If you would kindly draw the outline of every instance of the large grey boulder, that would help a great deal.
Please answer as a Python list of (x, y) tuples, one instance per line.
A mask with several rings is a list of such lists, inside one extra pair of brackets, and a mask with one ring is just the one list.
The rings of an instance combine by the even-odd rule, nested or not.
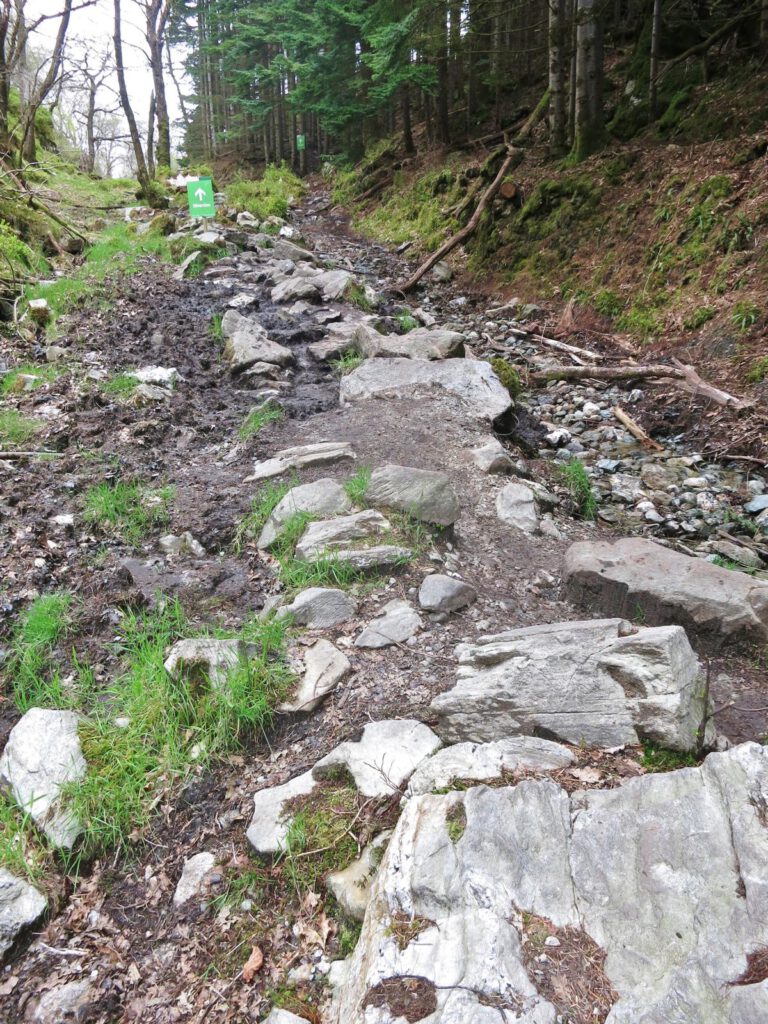
[(336, 269), (324, 271), (314, 278), (314, 282), (319, 288), (324, 301), (331, 302), (342, 299), (350, 286), (356, 282), (353, 275), (347, 271)]
[(319, 442), (311, 444), (293, 447), (277, 452), (272, 458), (255, 463), (253, 473), (243, 482), (252, 482), (277, 476), (293, 469), (298, 469), (314, 465), (322, 465), (355, 458), (351, 445), (345, 442)]
[(294, 362), (294, 355), (290, 350), (271, 340), (266, 331), (258, 322), (243, 316), (235, 310), (229, 308), (222, 319), (222, 333), (225, 338), (224, 355), (229, 362), (232, 374), (239, 374), (260, 362), (282, 366), (287, 366)]
[(82, 826), (62, 802), (62, 790), (67, 786), (82, 780), (87, 770), (78, 735), (79, 716), (75, 712), (31, 708), (12, 729), (0, 760), (0, 787), (10, 792), (16, 802), (45, 834), (53, 846), (71, 850)]
[(391, 523), (380, 513), (371, 509), (345, 516), (309, 523), (306, 529), (297, 543), (295, 553), (297, 558), (304, 561), (315, 561), (325, 556), (334, 554), (336, 549), (345, 548), (356, 542), (379, 537), (391, 529)]
[(27, 882), (16, 877), (4, 868), (0, 868), (0, 962), (22, 932), (36, 924), (45, 912), (47, 905), (45, 897), (33, 886)]
[(434, 389), (453, 396), (462, 402), (472, 417), (489, 423), (510, 409), (513, 402), (487, 361), (462, 359), (432, 360), (390, 358), (368, 360), (355, 370), (342, 378), (340, 392), (342, 404), (378, 397), (410, 399)]
[(331, 628), (351, 619), (356, 611), (356, 604), (352, 598), (342, 590), (334, 588), (309, 588), (298, 594), (285, 610), (291, 615), (294, 623), (313, 629)]
[(504, 522), (525, 533), (534, 534), (539, 531), (539, 518), (532, 488), (516, 481), (505, 485), (497, 495), (496, 504), (497, 515)]
[(710, 645), (730, 639), (765, 643), (768, 638), (768, 584), (742, 573), (722, 568), (704, 560), (680, 554), (651, 541), (635, 538), (627, 538), (614, 542), (580, 542), (572, 545), (566, 553), (565, 574), (568, 595), (581, 606), (635, 618), (641, 617), (647, 623), (678, 623)]
[(296, 514), (302, 512), (312, 515), (329, 516), (341, 515), (351, 511), (352, 507), (351, 501), (341, 485), (331, 478), (325, 478), (291, 488), (280, 501), (267, 520), (263, 528), (258, 541), (259, 548), (268, 549), (278, 540), (287, 522)]
[(391, 796), (407, 781), (421, 762), (435, 752), (441, 745), (439, 738), (425, 725), (414, 720), (384, 720), (367, 724), (358, 741), (344, 741), (307, 772), (280, 786), (262, 789), (254, 795), (254, 815), (247, 832), (247, 838), (256, 851), (263, 854), (277, 853), (283, 849), (291, 824), (290, 803), (298, 797), (309, 796), (323, 777), (338, 774), (340, 770), (346, 772), (363, 797), (372, 798)]
[(303, 674), (290, 700), (282, 704), (278, 710), (285, 712), (295, 712), (310, 713), (320, 705), (325, 697), (334, 691), (338, 685), (351, 671), (351, 664), (346, 656), (327, 640), (321, 639), (306, 650), (303, 660)]
[(355, 641), (355, 646), (361, 648), (380, 649), (398, 643), (404, 643), (416, 634), (422, 627), (421, 618), (409, 602), (397, 599), (387, 603), (383, 608), (381, 614), (371, 621)]
[(567, 747), (548, 740), (530, 736), (518, 736), (494, 742), (478, 743), (465, 742), (442, 748), (422, 763), (410, 779), (405, 794), (406, 798), (451, 787), (457, 780), (464, 789), (468, 781), (487, 782), (501, 778), (502, 774), (518, 771), (530, 771), (547, 772), (571, 766), (577, 760)]
[(445, 473), (400, 466), (390, 464), (373, 471), (366, 492), (366, 500), (373, 504), (402, 511), (419, 520), (443, 526), (451, 525), (459, 518), (460, 506), (449, 477)]
[[(704, 683), (699, 664), (682, 628), (675, 626), (638, 629), (620, 619), (559, 623), (513, 630), (456, 647), (459, 666), (456, 686), (435, 698), (430, 709), (438, 718), (437, 731), (447, 742), (500, 740), (516, 735), (539, 735), (570, 743), (606, 747), (650, 741), (683, 752), (698, 749), (700, 730), (706, 716)], [(710, 727), (707, 738), (715, 738)]]
[[(363, 1006), (385, 980), (396, 990), (398, 980), (421, 978), (435, 1000), (428, 1024), (527, 1022), (531, 1024), (555, 1024), (568, 1009), (558, 999), (556, 950), (541, 940), (542, 926), (558, 945), (569, 944), (571, 967), (586, 984), (616, 994), (600, 1007), (606, 1024), (752, 1024), (768, 1018), (768, 985), (742, 982), (750, 954), (768, 947), (768, 889), (763, 868), (768, 858), (768, 833), (759, 810), (768, 800), (768, 749), (746, 743), (725, 753), (710, 755), (701, 767), (638, 777), (615, 789), (568, 793), (550, 781), (524, 781), (513, 787), (419, 796), (407, 802), (374, 881), (361, 935), (342, 984), (334, 993), (331, 1024), (393, 1024), (401, 1019), (385, 1008), (370, 1017)], [(404, 934), (401, 921), (423, 921), (423, 927)], [(514, 1016), (496, 1009), (514, 1006)], [(464, 824), (451, 832), (450, 821)]]
[(402, 358), (426, 360), (440, 360), (464, 355), (464, 335), (454, 331), (435, 328), (418, 328), (404, 335), (387, 334), (383, 335), (373, 330), (357, 332), (353, 346), (366, 358)]
[(425, 577), (420, 587), (418, 596), (421, 607), (428, 610), (438, 612), (450, 612), (459, 610), (476, 600), (477, 592), (471, 585), (462, 580), (442, 574), (436, 573)]

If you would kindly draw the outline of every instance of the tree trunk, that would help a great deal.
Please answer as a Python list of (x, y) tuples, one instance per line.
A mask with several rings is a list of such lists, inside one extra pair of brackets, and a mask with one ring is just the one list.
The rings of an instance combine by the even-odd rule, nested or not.
[(44, 77), (31, 91), (20, 119), (20, 149), (23, 159), (32, 162), (36, 159), (35, 118), (37, 111), (58, 79), (72, 8), (73, 0), (65, 0), (55, 42), (51, 54), (48, 68)]
[(121, 0), (114, 0), (114, 43), (116, 67), (121, 104), (125, 118), (128, 123), (130, 137), (137, 166), (137, 175), (141, 191), (147, 199), (152, 193), (151, 181), (143, 151), (141, 139), (128, 94), (123, 57), (122, 40), (121, 9)]
[(150, 100), (147, 125), (146, 159), (149, 176), (154, 179), (156, 170), (154, 150), (154, 141), (156, 110), (156, 101), (154, 91), (150, 96)]
[(661, 8), (662, 0), (654, 0), (652, 23), (650, 59), (649, 111), (649, 119), (652, 123), (658, 117), (658, 82), (661, 24)]
[(567, 143), (566, 92), (568, 60), (567, 45), (566, 0), (550, 0), (549, 25), (549, 85), (550, 107), (550, 147), (553, 154), (558, 155), (565, 152)]
[(599, 149), (604, 141), (603, 87), (603, 49), (602, 26), (599, 8), (599, 0), (578, 0), (577, 7), (576, 91), (575, 129), (572, 156), (575, 161), (581, 161)]
[(409, 155), (415, 153), (415, 148), (412, 131), (411, 110), (410, 88), (407, 84), (402, 87), (401, 98), (402, 120), (403, 142), (404, 150)]

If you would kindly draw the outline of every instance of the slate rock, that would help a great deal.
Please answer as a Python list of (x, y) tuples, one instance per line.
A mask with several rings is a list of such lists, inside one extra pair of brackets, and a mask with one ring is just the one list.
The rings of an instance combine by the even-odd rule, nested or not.
[(19, 935), (36, 924), (45, 912), (47, 905), (46, 898), (32, 885), (24, 880), (18, 878), (0, 866), (0, 961), (11, 948)]
[(358, 541), (378, 537), (391, 529), (391, 524), (382, 514), (374, 510), (369, 509), (346, 516), (309, 523), (305, 531), (297, 543), (295, 552), (296, 558), (305, 561), (315, 561), (322, 557), (334, 554), (335, 549), (344, 548)]
[(548, 771), (565, 768), (575, 763), (575, 757), (567, 747), (552, 741), (532, 736), (518, 736), (485, 743), (465, 742), (442, 748), (422, 763), (410, 779), (405, 794), (406, 798), (451, 787), (454, 781), (488, 782), (500, 778), (503, 773), (524, 770)]
[(272, 302), (278, 304), (292, 302), (299, 300), (317, 300), (320, 296), (320, 288), (313, 278), (294, 275), (276, 285), (271, 291), (270, 295)]
[(67, 785), (81, 781), (85, 777), (87, 769), (78, 734), (80, 716), (73, 712), (33, 708), (24, 714), (11, 731), (0, 760), (0, 787), (9, 791), (16, 802), (45, 834), (52, 845), (70, 850), (81, 831), (80, 822), (62, 805), (61, 792)]
[[(574, 973), (587, 981), (598, 968), (618, 995), (606, 1019), (611, 1024), (704, 1024), (754, 1024), (768, 1018), (768, 988), (765, 983), (737, 983), (747, 969), (747, 954), (768, 947), (768, 895), (764, 867), (768, 859), (768, 832), (754, 806), (768, 802), (768, 750), (751, 742), (708, 757), (701, 767), (636, 777), (616, 788), (569, 793), (549, 780), (526, 780), (515, 786), (419, 796), (407, 801), (372, 886), (362, 931), (341, 985), (335, 989), (328, 1024), (392, 1024), (393, 1017), (384, 1010), (374, 1018), (364, 1004), (385, 978), (405, 988), (415, 976), (433, 987), (435, 1006), (429, 1024), (502, 1024), (498, 1005), (515, 1007), (511, 1019), (530, 1024), (555, 1024), (561, 1011), (549, 1001), (550, 988), (537, 990), (538, 975), (523, 958), (523, 942), (536, 942), (530, 916), (544, 918), (557, 930), (603, 948), (605, 961), (575, 947)], [(395, 923), (403, 917), (425, 922), (409, 939)], [(455, 842), (447, 825), (461, 815), (467, 823)]]
[(768, 640), (768, 583), (671, 550), (648, 540), (637, 538), (626, 538), (613, 542), (577, 542), (566, 553), (564, 572), (568, 596), (580, 606), (629, 617), (641, 615), (647, 624), (678, 623), (710, 648), (728, 640), (764, 643)]
[(286, 812), (287, 805), (297, 797), (310, 795), (322, 777), (345, 769), (363, 797), (391, 796), (405, 783), (421, 762), (440, 747), (441, 741), (425, 724), (412, 720), (384, 720), (366, 724), (359, 740), (343, 742), (318, 762), (312, 769), (282, 785), (263, 789), (254, 795), (254, 815), (247, 832), (247, 838), (256, 851), (263, 854), (276, 853), (283, 849), (292, 818)]
[(496, 504), (496, 509), (499, 519), (524, 533), (533, 534), (539, 532), (539, 518), (532, 489), (526, 485), (518, 482), (512, 482), (505, 485), (497, 495)]
[(413, 553), (410, 549), (397, 545), (376, 545), (371, 547), (361, 548), (340, 548), (334, 550), (334, 558), (339, 562), (361, 572), (389, 568), (393, 569), (401, 567), (413, 557)]
[(247, 662), (248, 654), (247, 645), (236, 639), (221, 639), (197, 638), (180, 640), (173, 644), (164, 665), (165, 670), (173, 679), (178, 680), (184, 675), (192, 686), (208, 682), (215, 687), (224, 687), (231, 672)]
[(366, 492), (366, 500), (373, 505), (378, 505), (404, 512), (417, 519), (442, 526), (449, 526), (459, 518), (460, 507), (449, 477), (445, 473), (388, 464), (373, 471)]
[(360, 856), (345, 869), (331, 872), (325, 877), (325, 885), (332, 893), (344, 913), (354, 920), (363, 921), (369, 900), (371, 884), (392, 831), (386, 830), (377, 835), (363, 850)]
[(415, 635), (423, 627), (420, 616), (407, 601), (396, 599), (384, 605), (381, 615), (372, 620), (355, 641), (355, 646), (361, 648), (379, 649), (398, 643), (403, 643)]
[(180, 878), (173, 896), (173, 904), (178, 907), (201, 895), (204, 889), (207, 875), (211, 872), (216, 862), (216, 856), (209, 852), (202, 852), (185, 859)]
[(471, 585), (459, 579), (445, 575), (436, 573), (428, 576), (424, 579), (419, 590), (419, 603), (422, 608), (432, 611), (445, 612), (457, 611), (475, 601), (477, 597), (477, 593)]
[(304, 672), (291, 699), (281, 704), (279, 710), (283, 712), (292, 712), (311, 713), (321, 704), (324, 698), (335, 690), (339, 684), (351, 671), (351, 664), (346, 656), (327, 640), (321, 639), (305, 650), (304, 659)]
[(293, 447), (279, 451), (271, 458), (254, 464), (253, 473), (243, 482), (252, 482), (277, 476), (294, 469), (300, 469), (308, 466), (330, 464), (346, 459), (355, 459), (351, 445), (345, 442), (318, 442), (312, 444)]
[[(673, 626), (639, 629), (620, 619), (560, 623), (517, 629), (459, 645), (455, 652), (459, 662), (456, 686), (434, 698), (430, 710), (437, 718), (436, 732), (447, 742), (502, 740), (514, 735), (538, 735), (569, 743), (603, 747), (638, 744), (646, 740), (670, 749), (689, 752), (698, 748), (699, 730), (705, 717), (704, 690), (701, 668), (682, 628)], [(715, 739), (711, 724), (706, 739)]]
[(402, 335), (390, 334), (384, 335), (370, 329), (357, 331), (353, 344), (360, 354), (367, 358), (403, 358), (423, 360), (438, 360), (461, 357), (464, 353), (465, 338), (463, 334), (453, 331), (437, 328), (430, 329), (421, 327)]
[(356, 604), (352, 598), (342, 590), (333, 588), (308, 588), (298, 594), (285, 610), (291, 615), (294, 623), (313, 629), (331, 628), (351, 619), (356, 613)]
[(46, 991), (26, 1009), (25, 1018), (33, 1024), (68, 1024), (88, 1019), (91, 1005), (97, 1001), (98, 995), (92, 983), (87, 978), (68, 982)]
[(488, 363), (482, 360), (451, 359), (445, 360), (431, 360), (389, 358), (368, 360), (341, 379), (340, 398), (343, 405), (376, 397), (411, 399), (433, 388), (453, 396), (462, 403), (473, 418), (489, 423), (511, 409), (512, 401), (508, 391), (501, 383)]
[(509, 453), (498, 440), (494, 439), (479, 447), (471, 450), (470, 455), (475, 466), (483, 472), (489, 474), (505, 474), (511, 472), (512, 460)]
[(305, 512), (312, 515), (323, 516), (342, 515), (352, 510), (351, 501), (341, 485), (331, 478), (323, 478), (316, 481), (291, 488), (280, 501), (267, 520), (258, 541), (258, 548), (268, 549), (278, 540), (286, 523), (298, 512)]

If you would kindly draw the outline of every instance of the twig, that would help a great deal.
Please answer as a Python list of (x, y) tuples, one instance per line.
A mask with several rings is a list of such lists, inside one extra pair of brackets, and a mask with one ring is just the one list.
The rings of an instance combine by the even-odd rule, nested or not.
[(617, 420), (623, 424), (630, 433), (640, 441), (643, 446), (656, 451), (663, 451), (664, 449), (662, 445), (652, 439), (648, 435), (621, 407), (617, 405), (613, 409), (613, 413)]

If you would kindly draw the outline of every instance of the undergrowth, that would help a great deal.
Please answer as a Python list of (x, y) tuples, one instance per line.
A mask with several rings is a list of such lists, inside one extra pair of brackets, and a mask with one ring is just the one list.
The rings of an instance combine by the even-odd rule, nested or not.
[(40, 596), (33, 601), (21, 617), (11, 639), (7, 676), (11, 682), (14, 701), (17, 708), (23, 713), (33, 707), (60, 707), (68, 705), (71, 699), (63, 690), (61, 674), (61, 658), (57, 656), (57, 648), (71, 620), (72, 603), (70, 595), (62, 592)]
[(260, 220), (264, 220), (272, 216), (283, 218), (287, 216), (291, 201), (300, 199), (306, 192), (306, 185), (283, 163), (280, 167), (268, 165), (260, 179), (248, 179), (240, 178), (229, 184), (225, 190), (227, 203), (241, 211), (247, 211)]
[(341, 355), (339, 358), (330, 362), (331, 367), (338, 376), (343, 376), (358, 368), (365, 361), (365, 357), (354, 350), (349, 350)]

